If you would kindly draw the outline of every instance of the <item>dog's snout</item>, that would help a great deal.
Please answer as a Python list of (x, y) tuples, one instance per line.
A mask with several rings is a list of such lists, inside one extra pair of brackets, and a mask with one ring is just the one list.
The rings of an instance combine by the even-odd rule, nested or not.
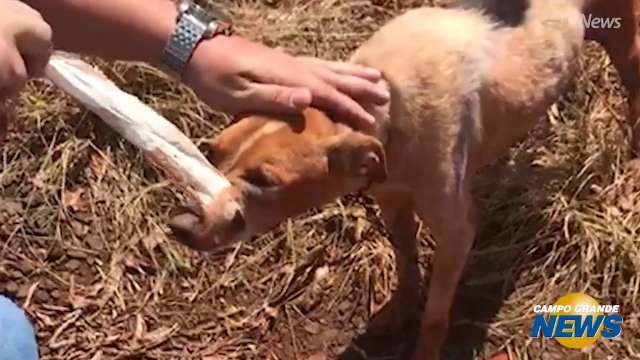
[(206, 250), (206, 246), (197, 238), (195, 231), (199, 222), (199, 218), (195, 215), (191, 213), (184, 213), (173, 218), (168, 225), (174, 238), (181, 243), (189, 247), (200, 250)]
[(236, 210), (234, 215), (231, 221), (231, 225), (233, 229), (241, 231), (245, 229), (246, 225), (246, 220), (243, 213), (239, 210)]

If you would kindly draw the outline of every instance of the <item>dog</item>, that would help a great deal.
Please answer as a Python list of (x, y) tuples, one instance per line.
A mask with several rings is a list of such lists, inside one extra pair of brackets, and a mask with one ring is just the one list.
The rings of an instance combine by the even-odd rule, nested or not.
[[(481, 168), (493, 162), (524, 137), (545, 114), (547, 110), (568, 88), (578, 69), (577, 62), (586, 34), (582, 13), (612, 10), (601, 5), (612, 1), (566, 0), (532, 0), (519, 25), (502, 27), (486, 14), (473, 8), (420, 8), (411, 10), (387, 23), (355, 51), (351, 59), (354, 63), (381, 69), (385, 79), (377, 85), (388, 87), (392, 98), (388, 105), (370, 109), (377, 119), (375, 131), (365, 133), (328, 118), (324, 113), (310, 107), (299, 116), (279, 116), (254, 115), (243, 117), (206, 144), (210, 160), (233, 184), (205, 208), (196, 206), (174, 218), (170, 224), (173, 235), (180, 242), (198, 250), (209, 251), (266, 232), (288, 218), (352, 192), (363, 191), (377, 200), (396, 256), (399, 283), (390, 301), (374, 318), (372, 328), (398, 329), (413, 317), (421, 316), (419, 340), (413, 356), (417, 360), (438, 360), (449, 325), (449, 313), (459, 281), (474, 239), (476, 216), (470, 190), (473, 175)], [(420, 316), (420, 274), (417, 262), (417, 241), (421, 220), (429, 226), (436, 242), (436, 250), (426, 306)], [(594, 32), (619, 57), (622, 68), (633, 72), (634, 66), (622, 62), (623, 54), (635, 53), (626, 46), (609, 44), (614, 34)]]

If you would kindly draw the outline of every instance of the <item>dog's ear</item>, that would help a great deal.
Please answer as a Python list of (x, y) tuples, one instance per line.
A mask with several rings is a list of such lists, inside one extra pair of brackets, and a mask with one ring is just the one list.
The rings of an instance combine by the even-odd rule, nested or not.
[(371, 182), (384, 182), (387, 178), (387, 168), (386, 157), (383, 145), (379, 140), (371, 136), (358, 132), (354, 131), (334, 137), (327, 147), (327, 156), (329, 171), (332, 173), (358, 177), (364, 177)]

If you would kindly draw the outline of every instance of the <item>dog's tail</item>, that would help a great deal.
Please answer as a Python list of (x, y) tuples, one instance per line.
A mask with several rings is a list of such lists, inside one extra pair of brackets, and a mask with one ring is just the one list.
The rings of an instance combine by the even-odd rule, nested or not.
[(454, 5), (459, 7), (478, 10), (489, 16), (495, 21), (501, 24), (509, 26), (518, 26), (527, 20), (527, 13), (530, 7), (546, 7), (559, 3), (565, 3), (578, 9), (582, 10), (585, 6), (587, 0), (496, 0), (455, 0)]
[(521, 25), (510, 29), (506, 32), (505, 43), (493, 70), (489, 74), (496, 91), (502, 94), (503, 100), (520, 109), (546, 109), (565, 90), (573, 74), (576, 70), (577, 60), (584, 38), (585, 29), (582, 16), (581, 0), (530, 0), (531, 2)]
[(506, 26), (518, 26), (524, 21), (526, 12), (530, 4), (530, 0), (456, 0), (453, 5), (463, 8), (473, 9), (481, 12), (486, 15), (490, 16), (494, 21)]

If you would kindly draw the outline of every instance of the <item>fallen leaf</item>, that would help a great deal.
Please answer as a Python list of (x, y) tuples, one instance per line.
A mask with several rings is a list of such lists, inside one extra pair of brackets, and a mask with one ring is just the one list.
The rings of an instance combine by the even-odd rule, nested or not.
[(0, 200), (0, 212), (4, 212), (8, 214), (9, 215), (19, 215), (23, 213), (24, 211), (24, 206), (20, 202), (8, 200), (3, 198), (1, 199)]
[(102, 350), (98, 350), (95, 355), (90, 359), (92, 360), (101, 360), (102, 358)]
[(81, 262), (75, 259), (71, 259), (73, 260), (69, 260), (65, 265), (66, 270), (70, 271), (74, 271), (80, 268), (81, 264)]
[(83, 308), (89, 305), (90, 303), (89, 299), (86, 298), (78, 295), (70, 295), (68, 298), (70, 303), (74, 309), (78, 309)]
[(103, 178), (107, 173), (108, 169), (109, 171), (110, 164), (108, 159), (102, 155), (98, 153), (91, 154), (89, 166), (94, 176), (99, 179)]
[(29, 294), (29, 292), (31, 285), (32, 284), (26, 283), (22, 285), (21, 285), (18, 290), (16, 296), (21, 299), (26, 299)]
[(305, 324), (304, 328), (309, 334), (316, 335), (321, 332), (321, 326), (318, 324), (314, 322), (307, 322), (309, 323)]
[(43, 179), (44, 178), (44, 174), (43, 173), (39, 173), (34, 177), (32, 178), (31, 182), (33, 186), (37, 189), (41, 189), (45, 188), (45, 183)]
[(142, 239), (142, 242), (146, 249), (150, 251), (153, 251), (160, 243), (159, 237), (155, 235), (150, 235), (152, 236), (147, 236)]
[(79, 188), (74, 191), (64, 191), (62, 195), (62, 204), (64, 208), (69, 208), (75, 211), (80, 212), (85, 211), (89, 209), (89, 203), (83, 198), (84, 190), (85, 189)]
[(327, 354), (323, 352), (319, 352), (321, 353), (317, 353), (309, 357), (308, 360), (327, 360), (328, 358)]
[(279, 314), (279, 310), (276, 308), (266, 305), (264, 309), (266, 316), (267, 314), (270, 318), (275, 319), (277, 318)]
[(325, 265), (326, 266), (322, 266), (316, 269), (314, 277), (314, 279), (316, 282), (320, 282), (326, 279), (329, 275), (329, 267)]
[(141, 314), (137, 314), (136, 317), (136, 322), (134, 334), (134, 338), (137, 339), (142, 339), (146, 331), (146, 324), (145, 324), (143, 316)]
[(79, 237), (83, 237), (88, 234), (90, 229), (89, 226), (82, 223), (78, 221), (73, 220), (70, 224), (72, 230), (75, 235)]
[(19, 289), (19, 286), (14, 282), (8, 282), (4, 287), (5, 291), (12, 294), (17, 293)]
[(161, 327), (151, 332), (147, 333), (143, 336), (143, 340), (151, 344), (157, 345), (169, 339), (173, 333), (175, 333), (178, 329), (178, 325), (174, 324), (171, 328), (165, 327)]
[(619, 200), (618, 204), (621, 209), (626, 211), (630, 211), (634, 210), (635, 206), (634, 198), (633, 200), (630, 196), (624, 196), (619, 199)]
[(85, 241), (91, 250), (101, 250), (104, 248), (104, 244), (102, 239), (99, 236), (95, 235), (90, 235), (85, 238)]
[(36, 303), (47, 303), (51, 301), (51, 298), (48, 292), (43, 290), (36, 290), (33, 297)]

